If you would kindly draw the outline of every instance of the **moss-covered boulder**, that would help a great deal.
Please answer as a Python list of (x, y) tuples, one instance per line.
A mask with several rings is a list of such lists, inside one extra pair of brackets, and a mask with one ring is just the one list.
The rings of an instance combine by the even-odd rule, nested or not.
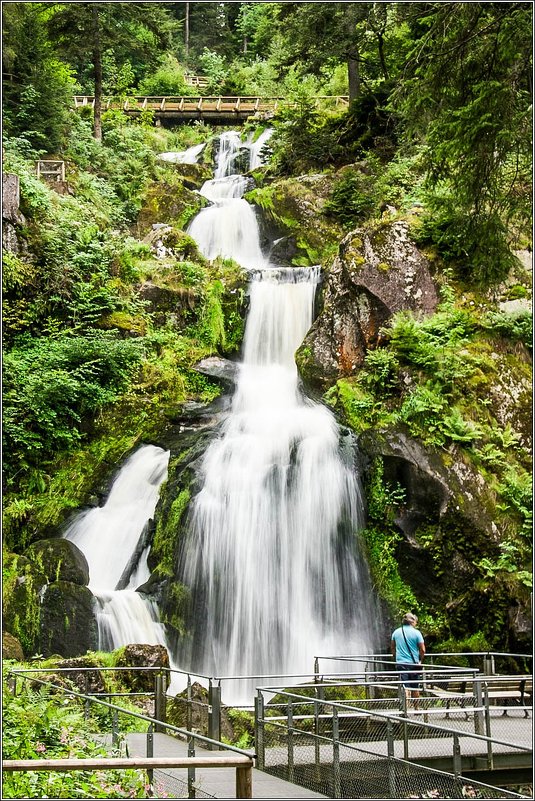
[(341, 241), (338, 255), (328, 272), (322, 295), (322, 310), (296, 354), (296, 359), (301, 374), (307, 385), (323, 388), (335, 382), (338, 378), (352, 374), (362, 365), (367, 349), (380, 343), (380, 329), (395, 312), (406, 310), (419, 314), (428, 314), (434, 311), (438, 302), (438, 296), (427, 261), (410, 239), (406, 221), (390, 222), (379, 222), (350, 233)]
[(89, 582), (89, 570), (86, 558), (80, 549), (71, 541), (61, 538), (38, 540), (26, 549), (25, 556), (35, 564), (37, 568), (46, 578), (47, 583), (52, 583), (60, 580), (86, 586)]
[(39, 638), (40, 651), (43, 655), (60, 654), (65, 657), (76, 657), (88, 650), (95, 650), (98, 646), (98, 628), (94, 608), (94, 596), (87, 587), (60, 580), (46, 586), (42, 596)]
[(252, 190), (245, 195), (246, 199), (257, 206), (262, 210), (264, 221), (261, 225), (266, 242), (276, 240), (272, 248), (270, 256), (275, 262), (285, 264), (289, 263), (295, 266), (308, 266), (320, 263), (334, 254), (338, 243), (343, 235), (343, 230), (339, 224), (324, 213), (325, 205), (332, 194), (333, 178), (331, 174), (315, 174), (280, 180), (266, 186)]
[(19, 640), (7, 631), (2, 632), (2, 659), (7, 660), (23, 661), (24, 657), (22, 646)]
[(69, 659), (61, 659), (57, 661), (56, 667), (62, 669), (61, 677), (73, 683), (78, 690), (83, 693), (104, 693), (107, 689), (103, 672), (99, 669), (101, 666), (97, 657), (94, 653)]
[(46, 577), (35, 563), (26, 557), (12, 553), (3, 553), (3, 577), (2, 588), (3, 610), (3, 628), (19, 640), (26, 656), (32, 656), (38, 651), (41, 613), (41, 593), (47, 582)]
[[(129, 668), (151, 668), (145, 671), (141, 670), (124, 671), (122, 678), (133, 691), (148, 692), (154, 692), (155, 678), (158, 672), (155, 668), (170, 668), (169, 654), (163, 645), (139, 644), (128, 644), (117, 653), (115, 663), (116, 667)], [(165, 673), (168, 679), (169, 674)]]
[(142, 206), (137, 219), (136, 230), (138, 236), (143, 237), (151, 228), (154, 223), (164, 223), (175, 224), (180, 228), (184, 228), (197, 212), (206, 205), (207, 201), (198, 193), (187, 188), (181, 175), (171, 173), (164, 179), (150, 183), (145, 193)]

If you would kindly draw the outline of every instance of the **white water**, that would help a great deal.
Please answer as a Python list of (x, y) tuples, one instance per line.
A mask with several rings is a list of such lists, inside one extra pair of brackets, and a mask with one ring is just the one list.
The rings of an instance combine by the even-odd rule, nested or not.
[(192, 164), (197, 163), (199, 156), (206, 145), (206, 142), (193, 146), (184, 151), (174, 152), (175, 151), (166, 152), (159, 154), (158, 157), (161, 160), (176, 163)]
[[(193, 501), (190, 531), (181, 566), (181, 580), (192, 588), (195, 607), (191, 652), (182, 654), (192, 670), (218, 676), (311, 672), (314, 655), (370, 651), (369, 588), (364, 567), (359, 561), (354, 535), (361, 522), (362, 502), (353, 466), (341, 460), (338, 428), (330, 411), (302, 396), (293, 355), (311, 325), (318, 270), (276, 269), (262, 257), (255, 214), (238, 193), (244, 179), (230, 175), (240, 141), (235, 131), (223, 136), (215, 178), (200, 190), (215, 203), (197, 216), (188, 230), (208, 259), (221, 254), (235, 259), (255, 277), (250, 286), (250, 309), (245, 333), (244, 353), (230, 415), (206, 453), (202, 465), (202, 489)], [(250, 700), (251, 682), (239, 682), (226, 692), (226, 703)]]
[[(143, 539), (146, 525), (153, 516), (161, 486), (167, 475), (169, 452), (149, 444), (140, 448), (126, 461), (114, 481), (105, 505), (79, 513), (63, 534), (81, 549), (88, 561), (90, 578), (89, 585), (96, 599), (100, 649), (109, 650), (131, 643), (166, 644), (164, 632), (159, 620), (157, 607), (152, 601), (134, 590), (147, 581), (150, 575), (147, 560), (149, 547), (144, 545)], [(137, 563), (131, 564), (137, 553)], [(117, 589), (120, 584), (125, 589)]]

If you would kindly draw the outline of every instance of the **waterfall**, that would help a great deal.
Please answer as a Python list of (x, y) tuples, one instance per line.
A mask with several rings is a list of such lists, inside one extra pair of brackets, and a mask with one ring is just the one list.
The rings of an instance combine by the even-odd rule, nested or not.
[[(201, 468), (201, 490), (192, 502), (190, 527), (181, 558), (180, 579), (193, 590), (192, 648), (181, 655), (191, 670), (214, 675), (249, 675), (311, 672), (314, 655), (369, 651), (371, 640), (370, 588), (365, 565), (359, 556), (355, 533), (361, 524), (363, 507), (359, 484), (351, 459), (342, 459), (339, 429), (329, 409), (303, 396), (293, 355), (311, 326), (319, 269), (281, 269), (269, 264), (262, 255), (255, 213), (239, 195), (244, 185), (242, 177), (229, 174), (241, 144), (237, 132), (223, 135), (215, 175), (201, 190), (214, 204), (199, 213), (188, 230), (205, 256), (231, 256), (250, 272), (250, 304), (241, 363), (231, 411), (219, 434), (206, 451)], [(226, 702), (250, 700), (251, 683), (240, 682), (227, 691)]]
[(100, 649), (109, 650), (131, 643), (161, 644), (167, 646), (163, 629), (159, 621), (158, 609), (152, 601), (136, 591), (150, 576), (147, 560), (149, 548), (146, 535), (147, 524), (152, 517), (158, 500), (160, 488), (167, 475), (169, 452), (152, 445), (147, 445), (140, 448), (128, 458), (117, 475), (104, 505), (78, 513), (63, 535), (80, 548), (88, 561), (90, 581), (89, 586), (95, 597)]
[(174, 163), (192, 164), (197, 163), (199, 156), (206, 145), (204, 141), (203, 143), (195, 145), (184, 151), (175, 152), (175, 151), (164, 152), (158, 155), (158, 159)]

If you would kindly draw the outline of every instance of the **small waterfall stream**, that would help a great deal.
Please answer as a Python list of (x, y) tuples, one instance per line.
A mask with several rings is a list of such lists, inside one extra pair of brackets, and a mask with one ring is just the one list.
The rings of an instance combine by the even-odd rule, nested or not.
[(154, 513), (161, 485), (167, 476), (169, 452), (152, 445), (147, 445), (140, 448), (128, 458), (115, 478), (105, 505), (78, 513), (63, 535), (76, 544), (84, 554), (88, 562), (90, 579), (89, 586), (96, 600), (100, 650), (111, 650), (129, 643), (166, 644), (165, 635), (159, 620), (158, 610), (155, 602), (135, 591), (151, 576), (146, 560), (150, 546), (146, 541), (146, 528)]

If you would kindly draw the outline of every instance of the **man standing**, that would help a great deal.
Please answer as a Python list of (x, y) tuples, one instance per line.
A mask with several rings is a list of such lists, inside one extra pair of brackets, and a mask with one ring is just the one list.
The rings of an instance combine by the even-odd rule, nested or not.
[[(401, 627), (397, 628), (392, 634), (391, 643), (391, 651), (396, 663), (396, 669), (400, 674), (400, 679), (405, 689), (406, 698), (419, 699), (420, 691), (419, 679), (422, 671), (415, 666), (421, 667), (425, 654), (425, 645), (423, 636), (417, 628), (418, 619), (413, 613), (407, 613), (403, 618)], [(415, 708), (418, 703), (415, 699)]]

